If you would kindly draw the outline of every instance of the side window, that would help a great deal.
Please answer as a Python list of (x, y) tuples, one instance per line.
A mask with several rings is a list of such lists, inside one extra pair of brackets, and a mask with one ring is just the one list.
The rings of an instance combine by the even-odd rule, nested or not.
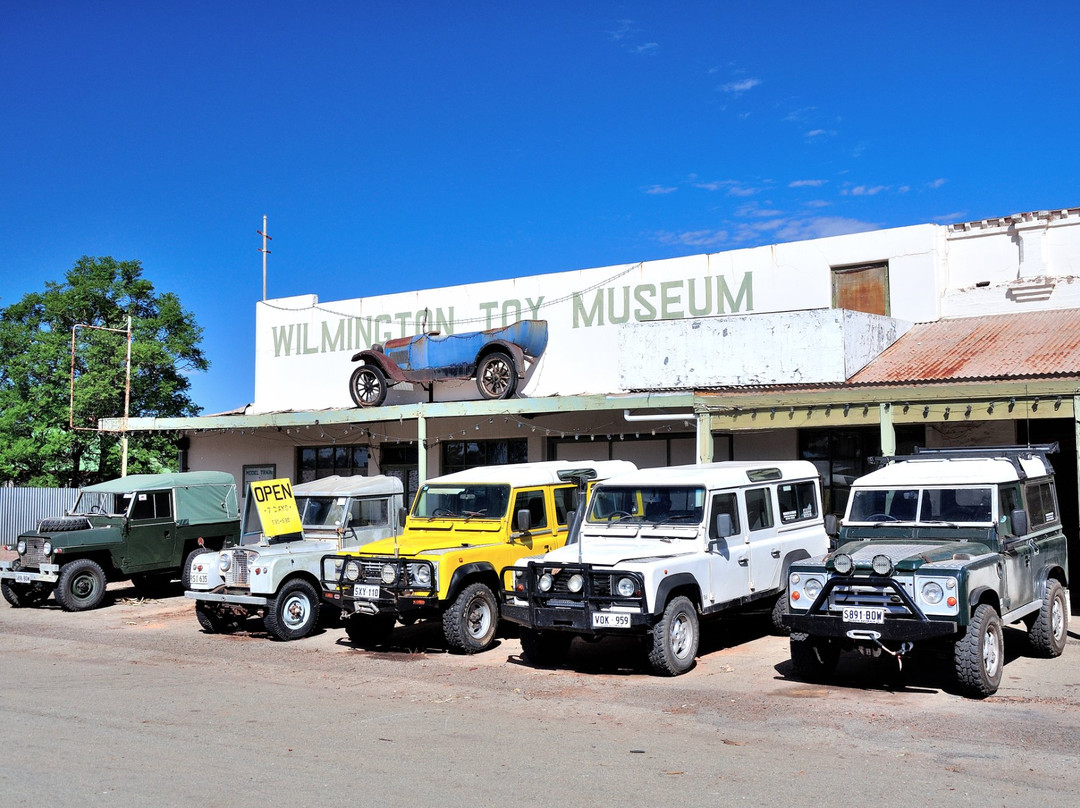
[(784, 524), (817, 518), (819, 511), (814, 483), (809, 481), (795, 483), (780, 484), (777, 489), (777, 497), (782, 521)]
[(757, 531), (773, 527), (774, 523), (771, 499), (771, 492), (769, 488), (759, 488), (757, 489), (749, 489), (745, 492), (748, 526), (750, 531)]
[(1053, 487), (1050, 482), (1045, 481), (1027, 484), (1025, 491), (1031, 528), (1034, 529), (1059, 520), (1056, 505)]
[(389, 499), (368, 499), (366, 500), (352, 500), (350, 504), (349, 527), (375, 526), (385, 526), (389, 524)]
[(1012, 512), (1022, 508), (1019, 485), (1002, 486), (999, 493), (1000, 511), (998, 519), (1001, 526), (998, 535), (1007, 536), (1015, 535), (1012, 523)]
[(131, 520), (149, 520), (154, 518), (154, 504), (155, 497), (153, 493), (138, 492), (134, 496), (134, 503), (130, 515)]
[(734, 493), (729, 492), (716, 494), (713, 498), (709, 513), (708, 534), (710, 539), (717, 539), (721, 538), (717, 529), (717, 516), (724, 514), (730, 516), (734, 536), (741, 533), (736, 497)]
[(515, 498), (512, 516), (512, 527), (513, 531), (519, 531), (518, 520), (518, 513), (522, 510), (528, 510), (530, 514), (530, 530), (534, 530), (547, 527), (547, 518), (543, 490), (519, 491)]
[(565, 527), (569, 521), (567, 517), (569, 512), (577, 509), (577, 488), (573, 486), (568, 486), (555, 489), (553, 493), (554, 497), (555, 515), (556, 524), (561, 527)]

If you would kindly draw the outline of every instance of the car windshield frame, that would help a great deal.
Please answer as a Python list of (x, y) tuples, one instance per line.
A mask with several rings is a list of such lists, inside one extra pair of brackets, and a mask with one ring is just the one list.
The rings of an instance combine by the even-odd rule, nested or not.
[[(134, 497), (133, 493), (122, 494), (86, 491), (81, 491), (69, 514), (75, 516), (105, 516), (122, 517), (127, 515)], [(115, 510), (120, 504), (124, 504), (123, 510)]]
[(995, 492), (997, 487), (991, 484), (917, 485), (903, 486), (852, 488), (844, 523), (855, 524), (887, 525), (892, 524), (990, 526), (997, 521)]
[(585, 523), (592, 526), (631, 525), (638, 527), (698, 527), (704, 522), (707, 490), (704, 484), (680, 485), (599, 485), (591, 496)]
[(511, 486), (506, 483), (430, 483), (422, 486), (416, 497), (410, 516), (415, 519), (480, 519), (497, 520), (505, 518), (510, 507), (511, 495)]

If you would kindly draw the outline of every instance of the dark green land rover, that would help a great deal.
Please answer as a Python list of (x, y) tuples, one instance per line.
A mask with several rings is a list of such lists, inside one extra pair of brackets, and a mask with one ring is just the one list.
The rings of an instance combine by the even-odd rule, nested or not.
[(196, 551), (220, 550), (227, 541), (238, 541), (240, 522), (235, 480), (230, 473), (210, 471), (195, 472), (133, 475), (83, 488), (72, 510), (64, 516), (42, 519), (35, 531), (24, 533), (7, 549), (17, 551), (18, 559), (0, 563), (0, 589), (11, 607), (39, 606), (54, 592), (57, 603), (66, 611), (84, 611), (101, 605), (108, 581), (129, 579), (146, 595), (159, 594), (163, 585), (180, 576), (187, 583), (189, 557)]

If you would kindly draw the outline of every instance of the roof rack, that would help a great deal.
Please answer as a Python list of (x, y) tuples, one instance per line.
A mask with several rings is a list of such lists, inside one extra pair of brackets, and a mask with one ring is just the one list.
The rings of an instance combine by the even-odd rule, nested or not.
[(1021, 459), (1040, 459), (1048, 469), (1050, 464), (1045, 455), (1059, 452), (1058, 442), (1044, 444), (970, 447), (966, 448), (931, 448), (915, 446), (913, 455), (870, 457), (867, 462), (872, 466), (883, 466), (893, 462), (901, 462), (914, 459), (1004, 459), (1009, 461), (1017, 472), (1019, 479), (1025, 479), (1027, 475), (1020, 463)]

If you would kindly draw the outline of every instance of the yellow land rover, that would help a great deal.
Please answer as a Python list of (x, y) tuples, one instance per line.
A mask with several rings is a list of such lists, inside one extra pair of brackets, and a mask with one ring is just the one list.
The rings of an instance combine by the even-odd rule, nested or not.
[(585, 505), (584, 492), (588, 482), (634, 471), (635, 465), (626, 461), (551, 461), (480, 467), (432, 479), (419, 489), (401, 536), (374, 542), (350, 552), (324, 556), (321, 567), (325, 599), (342, 610), (349, 639), (362, 647), (373, 647), (385, 641), (398, 620), (408, 624), (418, 619), (440, 618), (448, 646), (467, 653), (483, 652), (493, 644), (499, 619), (499, 571), (524, 557), (542, 554), (566, 543), (571, 515)]

